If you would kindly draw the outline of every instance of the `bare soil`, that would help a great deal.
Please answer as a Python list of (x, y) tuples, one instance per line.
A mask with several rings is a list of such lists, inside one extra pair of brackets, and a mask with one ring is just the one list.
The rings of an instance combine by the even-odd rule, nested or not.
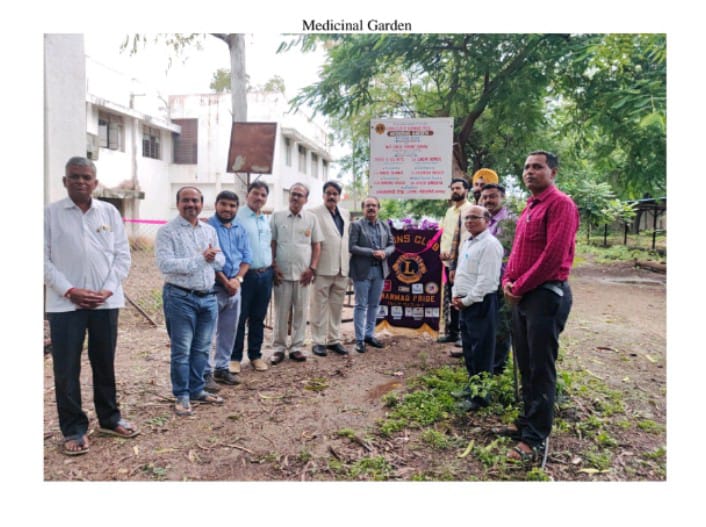
[[(353, 324), (343, 324), (343, 337), (351, 352), (349, 356), (308, 357), (305, 363), (286, 362), (259, 373), (244, 362), (240, 385), (221, 389), (226, 404), (219, 407), (199, 406), (191, 418), (178, 418), (173, 414), (169, 370), (169, 343), (158, 309), (150, 315), (160, 326), (153, 327), (130, 305), (122, 311), (116, 365), (120, 406), (125, 417), (137, 424), (143, 433), (131, 441), (99, 435), (92, 405), (90, 367), (84, 353), (82, 376), (83, 404), (91, 419), (90, 453), (70, 458), (61, 453), (62, 440), (55, 409), (51, 356), (46, 358), (44, 376), (44, 480), (137, 480), (208, 481), (384, 479), (481, 480), (528, 478), (526, 471), (491, 465), (474, 455), (460, 456), (471, 439), (478, 445), (491, 444), (496, 438), (487, 430), (498, 423), (498, 417), (481, 413), (454, 418), (435, 427), (449, 438), (451, 447), (440, 449), (420, 439), (425, 430), (410, 428), (386, 438), (378, 432), (377, 424), (389, 411), (383, 400), (384, 394), (410, 392), (409, 380), (443, 365), (461, 366), (459, 360), (449, 357), (450, 345), (437, 344), (428, 337), (413, 338), (383, 335), (384, 349), (358, 354), (353, 351)], [(545, 475), (553, 480), (665, 480), (666, 459), (660, 449), (666, 449), (666, 276), (626, 264), (604, 265), (584, 262), (572, 272), (574, 306), (563, 338), (559, 371), (573, 372), (585, 388), (563, 402), (557, 417), (565, 426), (553, 432)], [(146, 294), (157, 297), (159, 280), (148, 253), (134, 253), (135, 262), (126, 289), (131, 298)], [(387, 470), (382, 475), (372, 470), (355, 473), (339, 469), (362, 459), (384, 459)], [(597, 420), (607, 435), (589, 437), (587, 424)], [(605, 409), (606, 400), (621, 403), (611, 413)], [(509, 444), (501, 443), (494, 452), (501, 458)], [(268, 358), (273, 350), (266, 344), (263, 355)], [(607, 456), (605, 463), (596, 462), (595, 457)], [(348, 307), (343, 318), (352, 318)]]

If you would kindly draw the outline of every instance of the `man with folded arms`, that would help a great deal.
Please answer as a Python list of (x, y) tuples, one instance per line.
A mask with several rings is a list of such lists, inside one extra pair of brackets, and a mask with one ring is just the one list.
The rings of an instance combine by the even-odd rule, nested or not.
[(225, 258), (220, 250), (216, 231), (212, 226), (198, 219), (203, 206), (203, 196), (198, 188), (187, 186), (177, 190), (176, 199), (179, 216), (160, 228), (157, 234), (155, 251), (157, 264), (165, 279), (163, 290), (163, 306), (167, 329), (171, 344), (170, 370), (173, 394), (176, 398), (174, 409), (178, 416), (192, 415), (191, 403), (223, 404), (223, 398), (205, 390), (204, 374), (218, 314), (218, 306), (214, 289), (215, 273), (223, 269)]
[(101, 432), (125, 438), (135, 437), (139, 432), (137, 428), (122, 418), (117, 402), (114, 366), (119, 309), (125, 305), (121, 282), (127, 277), (131, 262), (129, 246), (120, 215), (114, 205), (91, 198), (97, 186), (96, 169), (92, 161), (81, 157), (73, 157), (66, 163), (63, 181), (68, 197), (49, 205), (45, 210), (44, 225), (44, 279), (46, 287), (46, 310), (50, 325), (56, 401), (61, 431), (64, 438), (63, 452), (68, 455), (86, 454), (89, 448), (87, 437), (88, 418), (81, 406), (80, 373), (81, 355), (86, 333), (88, 332), (88, 353), (93, 375), (93, 398)]
[[(289, 189), (289, 209), (275, 212), (271, 218), (272, 241), (272, 259), (275, 276), (274, 287), (275, 316), (272, 364), (276, 365), (284, 360), (286, 350), (289, 349), (289, 358), (298, 362), (306, 361), (306, 357), (302, 351), (306, 330), (306, 308), (308, 304), (310, 287), (316, 275), (319, 259), (322, 238), (317, 218), (310, 212), (301, 210), (308, 199), (309, 189), (303, 183), (295, 183)], [(291, 341), (288, 346), (288, 324), (291, 311)]]
[(572, 293), (567, 281), (574, 258), (576, 233), (579, 225), (578, 209), (571, 199), (555, 187), (555, 180), (558, 169), (558, 158), (549, 152), (536, 151), (529, 154), (524, 165), (523, 180), (531, 194), (526, 206), (518, 219), (516, 233), (506, 270), (502, 280), (505, 298), (512, 306), (513, 343), (521, 376), (523, 408), (516, 422), (516, 428), (505, 432), (520, 441), (508, 454), (509, 459), (520, 461), (537, 461), (542, 452), (546, 453), (546, 440), (551, 431), (556, 388), (556, 362), (559, 346), (559, 336), (565, 326), (572, 304)]

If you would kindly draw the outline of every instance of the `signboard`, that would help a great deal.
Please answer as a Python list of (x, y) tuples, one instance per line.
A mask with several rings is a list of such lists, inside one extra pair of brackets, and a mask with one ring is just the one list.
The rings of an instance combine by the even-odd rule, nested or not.
[(453, 118), (429, 118), (427, 119), (372, 119), (370, 126), (370, 160), (369, 193), (379, 198), (392, 199), (448, 199), (448, 190), (452, 177)]
[(232, 126), (230, 146), (226, 171), (233, 173), (237, 172), (244, 173), (272, 174), (272, 170), (277, 123), (234, 122)]
[(439, 255), (441, 229), (397, 228), (391, 227), (396, 249), (388, 261), (391, 271), (385, 282), (379, 311), (377, 329), (387, 330), (395, 334), (409, 334), (428, 333), (434, 337), (438, 336), (440, 315), (442, 281), (442, 265)]

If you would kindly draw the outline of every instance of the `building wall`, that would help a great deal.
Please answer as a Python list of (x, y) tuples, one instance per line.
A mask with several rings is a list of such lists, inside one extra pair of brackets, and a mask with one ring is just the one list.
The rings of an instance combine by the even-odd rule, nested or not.
[[(288, 189), (296, 182), (302, 182), (310, 187), (309, 207), (322, 203), (322, 161), (331, 159), (325, 144), (326, 135), (322, 129), (300, 114), (287, 115), (288, 107), (282, 95), (248, 93), (248, 122), (277, 122), (272, 174), (250, 174), (250, 180), (261, 179), (271, 188), (266, 208), (267, 212), (288, 207)], [(231, 98), (229, 93), (216, 94), (180, 95), (170, 97), (170, 118), (175, 119), (198, 118), (198, 165), (181, 165), (173, 164), (170, 168), (170, 190), (173, 195), (180, 186), (191, 184), (199, 187), (204, 194), (204, 214), (211, 213), (216, 194), (222, 190), (234, 190), (244, 203), (247, 178), (247, 174), (234, 174), (226, 171), (232, 125)], [(284, 147), (284, 130), (294, 130), (307, 151), (307, 172), (299, 172), (296, 153), (299, 142), (291, 138), (293, 154), (291, 167), (286, 165)], [(315, 149), (318, 156), (318, 178), (311, 176), (311, 151)], [(174, 203), (171, 207), (176, 214), (176, 208)]]
[(86, 109), (84, 88), (86, 79), (83, 35), (45, 34), (44, 39), (44, 102), (44, 204), (66, 197), (66, 192), (62, 181), (66, 161), (72, 156), (86, 156)]

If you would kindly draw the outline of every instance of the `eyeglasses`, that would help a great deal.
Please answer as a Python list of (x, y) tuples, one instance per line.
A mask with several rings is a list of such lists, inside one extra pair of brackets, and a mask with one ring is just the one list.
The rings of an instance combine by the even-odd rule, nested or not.
[(291, 195), (289, 196), (296, 198), (304, 198), (305, 196), (303, 193), (293, 192), (289, 194)]
[(464, 218), (465, 221), (478, 220), (486, 218), (483, 216), (472, 215), (468, 215), (464, 217)]

